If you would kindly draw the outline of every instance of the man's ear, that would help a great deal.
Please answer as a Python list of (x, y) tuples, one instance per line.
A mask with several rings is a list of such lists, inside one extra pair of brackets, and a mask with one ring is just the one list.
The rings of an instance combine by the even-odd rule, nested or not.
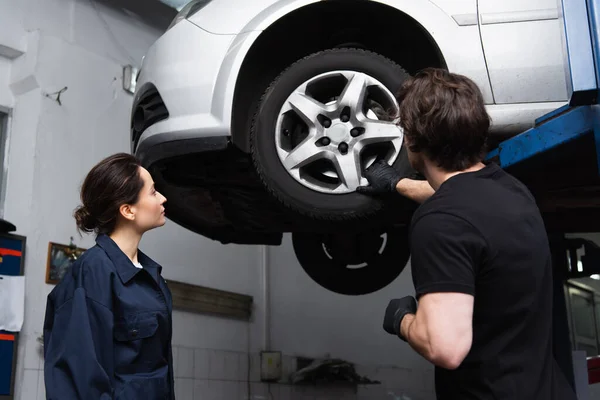
[(120, 206), (119, 211), (122, 216), (126, 219), (132, 221), (135, 219), (135, 207), (128, 204), (123, 204), (125, 205)]

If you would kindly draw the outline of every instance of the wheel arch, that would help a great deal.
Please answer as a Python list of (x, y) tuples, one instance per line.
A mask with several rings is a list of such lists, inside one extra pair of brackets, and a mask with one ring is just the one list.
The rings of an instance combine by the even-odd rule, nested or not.
[[(458, 27), (454, 20), (440, 9), (428, 1), (416, 5), (410, 0), (375, 1), (347, 0), (330, 0), (324, 1), (300, 0), (293, 2), (286, 2), (275, 9), (276, 5), (269, 8), (252, 20), (233, 41), (218, 76), (214, 97), (215, 113), (219, 115), (225, 123), (230, 123), (233, 143), (245, 152), (249, 152), (249, 136), (251, 115), (264, 89), (286, 67), (298, 59), (315, 52), (334, 47), (346, 47), (357, 44), (352, 40), (363, 41), (363, 45), (395, 61), (401, 61), (410, 73), (427, 66), (449, 68), (444, 52), (436, 37)], [(368, 32), (362, 37), (349, 29), (337, 36), (330, 31), (330, 36), (324, 36), (318, 20), (311, 22), (312, 29), (304, 30), (298, 35), (297, 26), (308, 18), (325, 18), (334, 14), (341, 6), (345, 16), (356, 16), (361, 28)], [(415, 42), (426, 46), (413, 46), (409, 50), (413, 52), (407, 55), (406, 50), (410, 47), (405, 32), (416, 33), (420, 41)], [(406, 60), (415, 53), (412, 65), (406, 65)], [(364, 17), (365, 12), (376, 15), (377, 19)], [(403, 45), (397, 46), (396, 34)], [(278, 58), (268, 57), (275, 52)], [(385, 27), (381, 33), (381, 24)], [(236, 104), (244, 105), (236, 108)]]

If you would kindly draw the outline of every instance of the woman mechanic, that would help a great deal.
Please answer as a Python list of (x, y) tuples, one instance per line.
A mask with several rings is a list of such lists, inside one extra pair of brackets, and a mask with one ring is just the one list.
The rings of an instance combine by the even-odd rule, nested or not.
[(80, 231), (96, 233), (96, 244), (75, 261), (62, 280), (48, 296), (44, 327), (44, 374), (47, 399), (58, 400), (93, 399), (175, 399), (174, 393), (171, 343), (172, 329), (172, 304), (170, 292), (161, 274), (161, 267), (137, 248), (144, 233), (165, 224), (164, 204), (167, 199), (156, 190), (151, 176), (134, 156), (121, 153), (106, 158), (93, 167), (85, 179), (81, 189), (81, 204), (73, 214)]

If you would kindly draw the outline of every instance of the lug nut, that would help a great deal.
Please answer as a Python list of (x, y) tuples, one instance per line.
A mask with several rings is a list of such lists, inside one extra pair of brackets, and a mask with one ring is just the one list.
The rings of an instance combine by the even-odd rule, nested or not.
[(339, 144), (338, 148), (341, 153), (346, 154), (348, 151), (348, 147), (347, 143), (343, 142)]
[(325, 128), (329, 128), (330, 127), (332, 123), (331, 124), (331, 120), (327, 119), (325, 119), (322, 124)]
[(323, 137), (320, 141), (322, 145), (327, 146), (331, 143), (331, 142), (330, 138), (326, 137)]
[(349, 121), (350, 120), (350, 116), (352, 112), (351, 108), (346, 106), (346, 107), (343, 108), (340, 113), (340, 120), (345, 123)]
[(355, 137), (359, 136), (361, 132), (360, 129), (356, 128), (353, 128), (350, 133), (352, 137)]

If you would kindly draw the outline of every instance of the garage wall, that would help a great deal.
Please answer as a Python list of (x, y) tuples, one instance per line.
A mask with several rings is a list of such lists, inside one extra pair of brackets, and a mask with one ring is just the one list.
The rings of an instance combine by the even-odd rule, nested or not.
[[(26, 319), (21, 335), (16, 386), (16, 400), (44, 399), (43, 364), (38, 338), (41, 334), (47, 295), (53, 287), (44, 283), (48, 241), (67, 243), (72, 235), (79, 246), (89, 247), (94, 244), (91, 236), (78, 237), (71, 214), (78, 203), (78, 189), (87, 171), (102, 158), (117, 151), (128, 151), (128, 130), (131, 96), (122, 90), (121, 65), (136, 64), (160, 32), (131, 16), (85, 0), (0, 0), (0, 106), (12, 109), (9, 144), (7, 195), (3, 217), (17, 225), (19, 234), (27, 236), (26, 271)], [(176, 311), (174, 315), (174, 345), (177, 392), (179, 399), (247, 398), (264, 399), (270, 394), (276, 399), (304, 399), (345, 398), (375, 399), (400, 398), (403, 393), (413, 400), (432, 398), (430, 368), (400, 341), (383, 333), (381, 326), (382, 313), (389, 298), (411, 292), (409, 274), (392, 287), (373, 295), (351, 298), (331, 294), (310, 281), (295, 260), (288, 238), (282, 248), (269, 248), (267, 258), (270, 271), (271, 349), (284, 352), (284, 373), (294, 371), (296, 357), (339, 357), (358, 364), (359, 372), (384, 384), (355, 391), (347, 389), (293, 388), (287, 385), (267, 385), (259, 383), (258, 352), (264, 347), (265, 333), (262, 274), (264, 265), (260, 246), (224, 246), (193, 234), (168, 221), (167, 226), (146, 234), (141, 247), (163, 265), (166, 279), (182, 281), (252, 295), (257, 303), (251, 324)], [(55, 93), (65, 88), (59, 104)]]

